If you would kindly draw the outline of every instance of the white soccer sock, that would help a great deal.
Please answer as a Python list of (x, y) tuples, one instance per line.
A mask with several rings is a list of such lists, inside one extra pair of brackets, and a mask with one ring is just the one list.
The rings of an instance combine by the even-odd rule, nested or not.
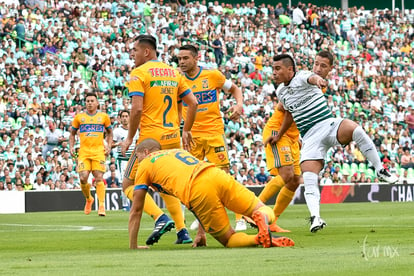
[(353, 137), (353, 141), (355, 141), (359, 148), (361, 152), (372, 164), (377, 172), (383, 168), (382, 164), (377, 151), (374, 143), (373, 142), (362, 128), (363, 127), (359, 126), (353, 131), (352, 139)]
[(312, 216), (320, 217), (320, 193), (318, 185), (318, 176), (316, 173), (310, 172), (304, 172), (303, 175), (305, 191), (304, 192), (305, 200), (311, 215)]

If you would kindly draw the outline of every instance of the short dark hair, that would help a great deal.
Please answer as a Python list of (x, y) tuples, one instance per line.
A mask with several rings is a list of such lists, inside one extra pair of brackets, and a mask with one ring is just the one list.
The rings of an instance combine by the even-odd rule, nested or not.
[(288, 54), (279, 54), (281, 55), (274, 56), (273, 61), (275, 61), (273, 62), (282, 61), (283, 64), (288, 67), (288, 66), (292, 66), (293, 67), (293, 71), (296, 72), (296, 67), (294, 59)]
[(127, 113), (129, 116), (130, 114), (129, 110), (123, 109), (125, 110), (120, 110), (118, 114), (119, 117), (121, 117), (123, 113)]
[(85, 99), (88, 97), (96, 97), (94, 98), (98, 99), (96, 94), (92, 92), (89, 92), (85, 94)]
[(186, 44), (188, 45), (184, 45), (179, 48), (180, 52), (182, 50), (186, 50), (191, 52), (193, 56), (198, 56), (198, 51), (197, 47), (193, 46), (194, 45)]
[(324, 50), (321, 51), (316, 55), (319, 56), (323, 58), (327, 58), (328, 59), (331, 66), (333, 65), (334, 61), (334, 57), (331, 52)]
[(157, 44), (156, 40), (153, 36), (149, 35), (140, 35), (136, 38), (135, 42), (136, 40), (139, 44), (143, 44), (150, 47), (151, 49), (156, 50), (157, 46)]

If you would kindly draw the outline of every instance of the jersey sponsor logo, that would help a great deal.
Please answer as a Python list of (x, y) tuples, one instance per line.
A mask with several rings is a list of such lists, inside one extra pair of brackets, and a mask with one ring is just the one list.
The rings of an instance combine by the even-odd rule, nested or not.
[(210, 90), (206, 91), (196, 92), (194, 94), (196, 97), (199, 104), (203, 104), (212, 103), (217, 101), (217, 95), (216, 90)]
[(82, 124), (80, 127), (80, 133), (89, 132), (87, 133), (94, 132), (104, 132), (104, 126), (101, 124)]
[(161, 138), (161, 140), (166, 140), (173, 139), (178, 137), (178, 133), (172, 133), (174, 134), (163, 135)]
[(151, 81), (150, 83), (150, 87), (166, 87), (164, 86), (173, 87), (178, 87), (178, 82), (174, 81), (166, 80), (157, 80), (155, 81)]
[(215, 147), (215, 153), (222, 152), (226, 151), (225, 150), (225, 147), (223, 146), (219, 146), (221, 147)]
[(148, 70), (152, 77), (175, 77), (177, 76), (175, 72), (175, 70), (168, 68), (149, 68)]
[[(311, 95), (309, 96), (308, 96), (300, 100), (294, 104), (289, 106), (288, 107), (288, 111), (291, 112), (295, 111), (297, 109), (301, 106), (308, 103), (310, 101), (311, 101), (314, 96), (318, 96), (316, 95)], [(285, 105), (286, 103), (286, 99), (284, 99)]]

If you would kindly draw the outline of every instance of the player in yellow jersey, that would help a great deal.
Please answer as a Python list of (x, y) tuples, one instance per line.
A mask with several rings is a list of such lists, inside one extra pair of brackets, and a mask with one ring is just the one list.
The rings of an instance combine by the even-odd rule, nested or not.
[[(271, 231), (276, 232), (289, 232), (276, 224), (277, 219), (287, 207), (291, 201), (295, 192), (302, 181), (300, 165), (299, 131), (294, 121), (291, 126), (286, 129), (284, 119), (284, 109), (280, 102), (275, 109), (275, 112), (266, 124), (263, 133), (263, 140), (266, 146), (267, 166), (271, 174), (275, 176), (266, 186), (259, 197), (264, 203), (280, 190), (274, 208), (276, 219), (274, 223), (270, 226)], [(322, 53), (316, 57), (313, 68), (313, 72), (325, 80), (332, 68), (332, 64), (329, 57)], [(326, 223), (322, 219), (313, 232), (325, 227)]]
[[(178, 63), (181, 70), (185, 75), (187, 82), (198, 101), (198, 107), (196, 119), (192, 128), (192, 133), (194, 141), (194, 145), (190, 152), (200, 160), (206, 159), (225, 171), (229, 173), (229, 160), (224, 129), (223, 119), (220, 112), (219, 96), (221, 89), (232, 94), (236, 101), (236, 105), (231, 106), (228, 112), (231, 114), (230, 119), (238, 119), (242, 113), (243, 109), (243, 98), (241, 90), (234, 84), (230, 80), (226, 80), (225, 76), (219, 71), (215, 69), (208, 69), (198, 66), (198, 49), (192, 45), (188, 44), (180, 47), (178, 55)], [(237, 222), (236, 226), (236, 230), (246, 230), (246, 225), (242, 226)], [(183, 116), (185, 117), (187, 111), (187, 107), (184, 103), (183, 108)], [(192, 229), (197, 227), (197, 221), (191, 225)], [(236, 221), (241, 221), (241, 216), (237, 215)]]
[[(178, 62), (181, 70), (185, 75), (186, 80), (198, 102), (197, 117), (191, 130), (195, 144), (190, 153), (202, 161), (205, 157), (210, 162), (215, 163), (217, 167), (221, 168), (229, 173), (229, 161), (225, 137), (224, 136), (224, 123), (220, 111), (219, 96), (221, 89), (232, 94), (236, 101), (236, 105), (231, 106), (228, 112), (231, 114), (230, 119), (238, 119), (242, 113), (243, 107), (243, 98), (241, 90), (234, 84), (230, 80), (226, 80), (225, 76), (219, 71), (215, 69), (207, 69), (197, 66), (198, 58), (198, 49), (190, 44), (180, 47), (178, 55)], [(185, 117), (188, 109), (185, 103), (183, 106), (183, 116)]]
[[(73, 120), (69, 139), (70, 153), (75, 157), (75, 136), (79, 130), (80, 145), (77, 170), (80, 178), (82, 192), (86, 198), (86, 202), (84, 210), (85, 214), (90, 214), (94, 200), (90, 192), (90, 184), (87, 182), (91, 171), (96, 181), (96, 192), (98, 199), (99, 206), (98, 211), (99, 216), (105, 216), (105, 195), (106, 189), (103, 180), (103, 175), (106, 169), (105, 164), (105, 156), (109, 154), (112, 143), (112, 128), (109, 116), (105, 113), (97, 111), (99, 105), (97, 97), (94, 93), (87, 93), (85, 96), (86, 112), (77, 114)], [(104, 137), (106, 141), (106, 146), (104, 143)], [(106, 131), (106, 137), (103, 136)]]
[[(286, 237), (272, 237), (267, 224), (274, 220), (273, 211), (259, 200), (253, 193), (236, 181), (233, 177), (209, 163), (199, 160), (186, 151), (180, 149), (160, 150), (161, 146), (155, 139), (146, 139), (136, 146), (135, 154), (140, 163), (135, 180), (133, 198), (128, 227), (129, 231), (130, 249), (148, 248), (137, 244), (138, 235), (144, 202), (149, 186), (162, 193), (172, 195), (180, 199), (183, 204), (199, 219), (201, 225), (192, 247), (206, 246), (205, 231), (209, 233), (222, 244), (227, 247), (244, 247), (260, 245), (264, 247), (279, 246), (293, 246), (294, 242)], [(258, 227), (259, 231), (257, 235), (249, 235), (243, 232), (236, 232), (231, 228), (226, 209), (252, 217)]]
[[(123, 143), (121, 152), (123, 156), (131, 144), (139, 125), (140, 129), (138, 144), (146, 138), (152, 138), (158, 141), (163, 149), (181, 148), (178, 108), (178, 102), (183, 100), (189, 107), (182, 136), (182, 142), (185, 149), (190, 151), (192, 141), (191, 128), (195, 118), (197, 107), (197, 100), (186, 83), (183, 76), (175, 69), (164, 63), (157, 60), (156, 47), (156, 39), (149, 35), (139, 35), (134, 45), (131, 56), (135, 62), (135, 68), (130, 75), (130, 80), (128, 84), (129, 94), (132, 99), (132, 103), (128, 133), (127, 137)], [(174, 223), (177, 231), (177, 244), (188, 243), (192, 242), (185, 225), (180, 202), (176, 198), (166, 195), (162, 195), (168, 209), (174, 221), (171, 221), (148, 195), (145, 201), (144, 211), (150, 215), (155, 221), (155, 227), (153, 232), (147, 240), (148, 245), (157, 242), (162, 235), (174, 227)], [(128, 198), (132, 199), (133, 193), (133, 185), (138, 165), (138, 161), (135, 155), (132, 155), (125, 170), (123, 182), (123, 189)]]

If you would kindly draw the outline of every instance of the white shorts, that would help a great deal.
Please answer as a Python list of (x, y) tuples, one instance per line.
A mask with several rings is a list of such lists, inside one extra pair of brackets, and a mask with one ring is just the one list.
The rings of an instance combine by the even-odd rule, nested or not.
[(303, 138), (302, 143), (300, 163), (307, 160), (324, 160), (327, 152), (331, 147), (341, 145), (337, 139), (337, 132), (340, 125), (343, 120), (342, 118), (331, 118), (318, 123), (314, 126), (307, 132)]
[(119, 181), (122, 181), (123, 179), (125, 170), (128, 163), (128, 160), (118, 160), (118, 170), (120, 173), (120, 177)]

